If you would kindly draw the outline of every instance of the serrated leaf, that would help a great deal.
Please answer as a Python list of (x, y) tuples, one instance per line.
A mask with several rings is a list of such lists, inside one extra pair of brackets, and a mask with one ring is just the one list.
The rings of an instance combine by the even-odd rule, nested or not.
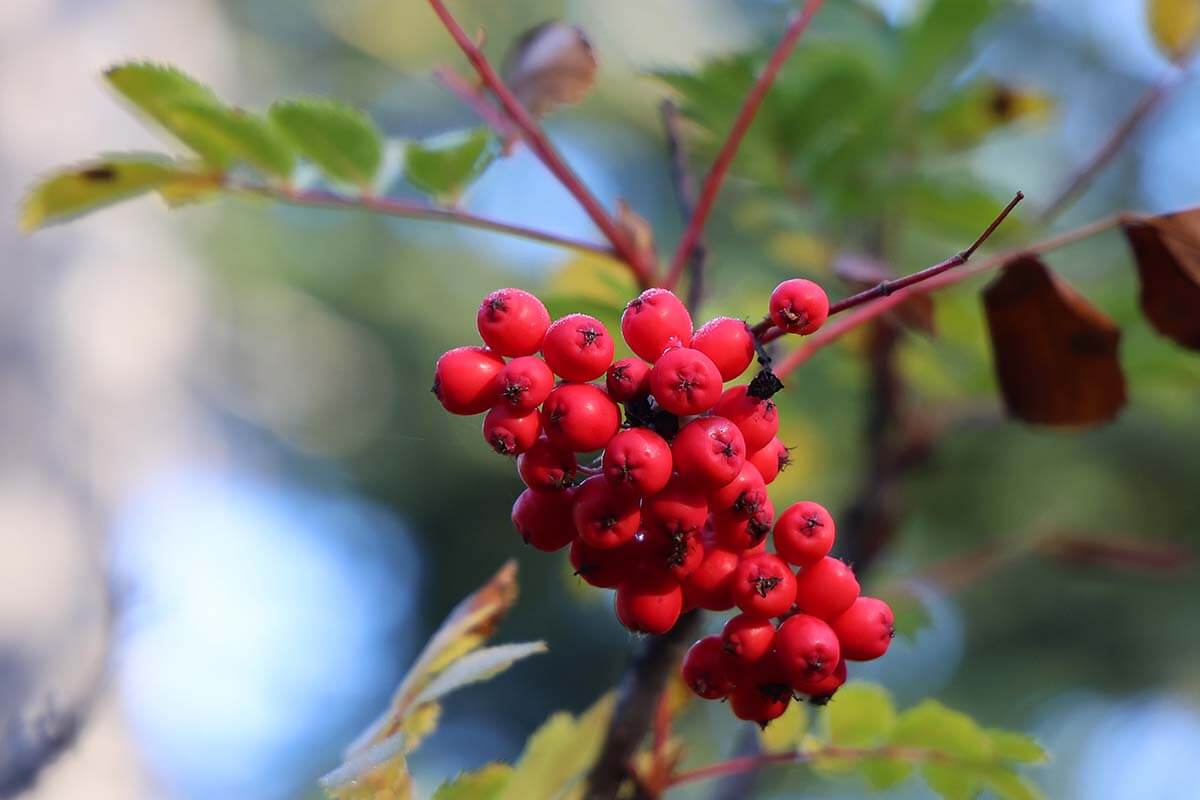
[(563, 105), (571, 105), (581, 101), (594, 84), (597, 70), (597, 60), (588, 39), (581, 29), (552, 19), (529, 30), (516, 39), (504, 60), (502, 71), (505, 83), (529, 112), (538, 116), (544, 115)]
[(760, 742), (763, 750), (770, 753), (786, 752), (797, 749), (801, 738), (807, 729), (809, 718), (807, 707), (801, 702), (792, 702), (788, 707), (784, 714), (759, 731)]
[(1047, 753), (1038, 742), (1028, 735), (1016, 732), (996, 729), (988, 729), (986, 733), (993, 757), (1005, 762), (1034, 763), (1045, 763), (1048, 759)]
[(63, 222), (100, 208), (156, 190), (162, 190), (170, 184), (211, 179), (185, 169), (170, 159), (149, 154), (128, 154), (111, 156), (53, 174), (31, 188), (22, 205), (20, 225), (27, 232), (44, 226)]
[(615, 704), (615, 695), (611, 692), (602, 697), (577, 719), (565, 712), (555, 713), (531, 736), (501, 796), (502, 800), (527, 800), (531, 798), (555, 798), (568, 789), (591, 766), (598, 754)]
[(896, 724), (897, 716), (891, 696), (883, 687), (873, 684), (851, 682), (839, 689), (825, 709), (825, 725), (831, 745), (847, 747), (870, 747), (880, 744), (890, 736)]
[(454, 202), (470, 183), (482, 173), (495, 157), (496, 149), (492, 133), (485, 128), (477, 128), (470, 131), (449, 133), (421, 141), (411, 142), (405, 149), (404, 177), (414, 186), (444, 203)]
[(1193, 51), (1200, 37), (1200, 0), (1148, 0), (1147, 7), (1148, 21), (1151, 33), (1157, 45), (1172, 61), (1181, 62)]
[(989, 743), (987, 736), (969, 716), (950, 709), (934, 700), (927, 700), (899, 715), (891, 738), (892, 744), (935, 751), (960, 761), (944, 760), (928, 761), (922, 765), (922, 775), (933, 790), (947, 800), (972, 800), (981, 786), (979, 767), (987, 762)]
[(433, 800), (496, 800), (500, 798), (513, 772), (512, 766), (500, 763), (491, 763), (475, 771), (462, 773), (453, 779), (442, 783), (433, 795)]
[(403, 743), (398, 736), (360, 753), (335, 770), (322, 777), (319, 782), (328, 795), (336, 800), (411, 800), (413, 793), (413, 785), (402, 750)]
[(271, 106), (268, 117), (299, 152), (332, 179), (361, 186), (369, 184), (376, 174), (383, 160), (383, 144), (381, 135), (374, 122), (367, 114), (333, 100), (313, 98), (282, 101)]
[(501, 673), (518, 661), (533, 655), (547, 652), (547, 645), (542, 641), (499, 645), (473, 652), (450, 664), (446, 669), (431, 680), (416, 698), (413, 705), (418, 706), (438, 700), (447, 694), (467, 685), (487, 680)]
[(287, 178), (295, 167), (295, 154), (285, 139), (266, 120), (246, 110), (208, 103), (180, 103), (169, 108), (165, 112), (175, 131), (185, 131), (190, 137), (202, 139), (219, 153), (221, 164), (241, 162), (266, 173)]

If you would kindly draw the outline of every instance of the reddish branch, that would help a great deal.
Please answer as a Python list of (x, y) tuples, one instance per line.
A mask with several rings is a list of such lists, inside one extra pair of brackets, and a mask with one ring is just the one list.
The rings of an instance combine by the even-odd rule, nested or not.
[[(678, 109), (672, 101), (666, 100), (659, 104), (670, 158), (671, 176), (675, 189), (681, 216), (686, 227), (694, 217), (696, 201), (696, 188), (687, 164), (687, 155), (684, 149)], [(704, 275), (707, 253), (702, 241), (697, 240), (687, 261), (687, 269), (690, 275), (686, 304), (690, 312), (695, 316), (703, 299)]]
[(614, 250), (628, 266), (641, 286), (648, 287), (654, 283), (651, 265), (647, 264), (645, 257), (619, 227), (600, 202), (583, 183), (561, 156), (536, 121), (506, 85), (487, 59), (480, 47), (469, 37), (442, 0), (429, 0), (430, 5), (477, 73), (484, 87), (491, 92), (519, 132), (523, 140), (560, 182), (572, 195), (612, 245)]
[(700, 239), (722, 184), (743, 139), (775, 78), (824, 0), (807, 0), (802, 10), (792, 17), (781, 40), (743, 102), (731, 129), (703, 183), (695, 210), (676, 250), (665, 286), (672, 289), (676, 286)]
[(466, 79), (450, 68), (439, 67), (434, 69), (433, 75), (441, 84), (475, 112), (501, 139), (506, 152), (519, 135), (510, 120), (505, 116), (489, 101), (479, 85)]

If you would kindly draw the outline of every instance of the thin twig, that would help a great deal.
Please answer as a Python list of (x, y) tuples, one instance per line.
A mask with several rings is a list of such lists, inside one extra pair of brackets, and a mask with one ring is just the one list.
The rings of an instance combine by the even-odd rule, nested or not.
[(641, 287), (650, 287), (654, 281), (651, 265), (646, 264), (642, 254), (557, 151), (540, 126), (506, 85), (487, 59), (480, 47), (469, 37), (442, 0), (429, 0), (429, 4), (478, 74), (483, 84), (495, 97), (504, 111), (519, 131), (524, 141), (559, 181), (572, 195), (612, 245), (613, 249), (628, 266)]
[(468, 80), (449, 67), (442, 66), (434, 69), (433, 74), (437, 81), (469, 107), (498, 135), (506, 153), (520, 136), (507, 117), (489, 101), (479, 85)]
[(226, 187), (232, 193), (266, 198), (290, 205), (373, 212), (389, 216), (451, 223), (473, 228), (503, 233), (522, 238), (616, 259), (616, 254), (609, 246), (562, 236), (541, 230), (476, 215), (461, 210), (436, 207), (418, 202), (370, 196), (347, 196), (319, 190), (300, 190), (260, 185), (240, 185)]
[(754, 119), (766, 94), (778, 73), (822, 4), (823, 0), (808, 0), (802, 10), (791, 18), (780, 42), (744, 100), (732, 127), (703, 183), (696, 208), (675, 252), (666, 283), (667, 289), (676, 286), (701, 237), (724, 179), (736, 155), (741, 142)]
[[(659, 105), (670, 159), (671, 175), (682, 219), (685, 225), (689, 224), (694, 215), (697, 193), (695, 183), (688, 167), (687, 156), (683, 143), (679, 112), (672, 100), (666, 99)], [(702, 241), (698, 240), (692, 248), (687, 267), (690, 277), (686, 304), (691, 314), (696, 314), (703, 300), (704, 278), (707, 250)]]

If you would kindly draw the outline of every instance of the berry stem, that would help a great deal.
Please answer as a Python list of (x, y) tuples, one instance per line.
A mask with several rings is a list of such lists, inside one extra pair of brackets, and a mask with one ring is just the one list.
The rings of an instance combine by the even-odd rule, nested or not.
[(704, 180), (695, 209), (675, 252), (665, 286), (671, 290), (677, 285), (699, 242), (724, 179), (736, 155), (741, 142), (754, 119), (772, 83), (811, 21), (822, 5), (823, 0), (807, 0), (803, 8), (791, 18), (782, 38), (743, 102), (742, 106), (712, 166)]
[(541, 230), (473, 214), (458, 209), (442, 208), (418, 202), (370, 196), (347, 196), (321, 190), (301, 190), (284, 187), (260, 185), (230, 185), (226, 187), (231, 193), (269, 198), (275, 201), (296, 206), (368, 211), (388, 216), (453, 223), (468, 227), (497, 232), (575, 250), (615, 258), (619, 257), (609, 246), (567, 237)]
[(628, 266), (641, 287), (647, 288), (654, 284), (651, 265), (645, 263), (645, 257), (619, 227), (614, 220), (558, 152), (539, 125), (506, 85), (487, 59), (482, 50), (467, 34), (442, 0), (429, 0), (430, 5), (477, 73), (484, 87), (492, 93), (525, 142), (547, 168), (572, 195), (612, 245), (613, 249)]
[[(671, 174), (681, 215), (686, 226), (694, 217), (697, 191), (694, 180), (688, 168), (686, 151), (684, 147), (679, 112), (673, 101), (668, 99), (661, 102), (660, 109), (670, 161)], [(701, 240), (697, 240), (686, 263), (690, 278), (686, 301), (689, 312), (696, 315), (703, 300), (704, 275), (708, 251)]]

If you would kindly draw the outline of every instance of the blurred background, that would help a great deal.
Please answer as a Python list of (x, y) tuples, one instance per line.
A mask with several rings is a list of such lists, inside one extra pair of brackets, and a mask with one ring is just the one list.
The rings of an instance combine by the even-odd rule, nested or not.
[[(454, 603), (514, 554), (521, 563), (523, 597), (500, 638), (549, 640), (551, 652), (449, 700), (442, 727), (410, 762), (424, 792), (455, 771), (517, 754), (526, 736), (555, 708), (582, 709), (616, 680), (636, 641), (612, 617), (609, 596), (574, 580), (564, 558), (523, 549), (507, 518), (520, 484), (511, 465), (481, 445), (477, 420), (447, 416), (427, 391), (436, 354), (475, 340), (473, 311), (486, 291), (509, 284), (620, 308), (603, 263), (547, 247), (433, 224), (226, 199), (170, 213), (145, 199), (24, 238), (9, 213), (0, 238), (0, 796), (36, 798), (318, 798), (314, 778), (337, 764), (339, 750), (377, 713), (421, 644)], [(1121, 324), (1131, 403), (1114, 425), (1086, 432), (1040, 431), (1002, 419), (975, 282), (937, 298), (937, 337), (905, 333), (898, 359), (912, 407), (937, 424), (936, 446), (897, 488), (897, 536), (874, 567), (869, 586), (910, 598), (918, 622), (883, 661), (853, 673), (889, 685), (903, 705), (934, 695), (989, 724), (1033, 731), (1055, 756), (1036, 776), (1051, 798), (1195, 798), (1200, 792), (1200, 593), (1189, 551), (1200, 542), (1200, 360), (1153, 333), (1137, 314), (1135, 275), (1122, 239), (1113, 233), (1049, 257), (1062, 274)], [(933, 104), (975, 80), (1016, 88), (1030, 113), (920, 160), (921, 174), (953, 177), (959, 191), (933, 181), (923, 193), (882, 193), (866, 206), (843, 201), (874, 185), (784, 162), (779, 180), (766, 182), (752, 153), (722, 197), (709, 237), (711, 275), (706, 312), (758, 319), (774, 283), (801, 273), (848, 292), (831, 272), (835, 253), (864, 246), (864, 218), (902, 227), (885, 254), (904, 273), (961, 249), (1018, 187), (1033, 208), (1007, 232), (1009, 244), (1039, 234), (1033, 212), (1101, 143), (1145, 88), (1174, 69), (1152, 45), (1141, 0), (1030, 0), (1007, 9), (974, 35), (922, 97)], [(392, 136), (428, 136), (476, 122), (428, 76), (432, 66), (462, 61), (425, 3), (409, 0), (4, 0), (0, 13), (0, 204), (11, 211), (40, 173), (95, 153), (170, 147), (131, 117), (99, 83), (104, 67), (131, 58), (174, 62), (236, 103), (262, 108), (278, 95), (328, 93), (368, 109)], [(623, 196), (655, 226), (664, 253), (680, 231), (656, 105), (671, 90), (652, 70), (694, 70), (713, 56), (761, 49), (776, 38), (789, 4), (764, 0), (459, 1), (453, 7), (467, 29), (484, 26), (495, 59), (518, 33), (551, 16), (583, 26), (602, 60), (598, 84), (584, 104), (547, 122), (556, 143), (607, 204)], [(772, 488), (776, 504), (811, 498), (839, 510), (856, 496), (866, 462), (861, 433), (869, 389), (859, 341), (853, 339), (806, 364), (779, 400), (796, 463)], [(1156, 212), (1200, 204), (1200, 81), (1185, 81), (1056, 229), (1124, 208)], [(463, 199), (467, 209), (576, 236), (595, 237), (591, 224), (526, 151), (495, 163)], [(1168, 549), (1167, 564), (1072, 558), (1036, 543), (1056, 531)], [(696, 764), (736, 748), (743, 727), (717, 707), (691, 709), (682, 724)], [(759, 775), (755, 797), (858, 797), (855, 785), (821, 782), (797, 768)], [(1009, 555), (966, 582), (936, 578), (942, 559), (994, 550)], [(850, 91), (793, 112), (813, 124), (867, 99)], [(877, 0), (881, 29), (908, 24), (921, 2)], [(838, 41), (840, 13), (863, 4), (834, 0), (811, 41)], [(787, 177), (811, 178), (817, 197), (801, 197)], [(694, 130), (698, 164), (712, 143)], [(888, 797), (922, 796), (908, 785)]]

